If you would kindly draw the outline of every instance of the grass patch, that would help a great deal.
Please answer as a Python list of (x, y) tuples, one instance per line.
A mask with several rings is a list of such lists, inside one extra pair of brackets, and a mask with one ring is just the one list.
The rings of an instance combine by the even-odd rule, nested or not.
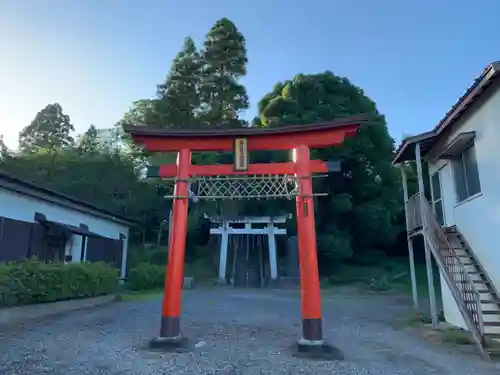
[(409, 329), (414, 333), (411, 334), (416, 334), (429, 341), (440, 344), (445, 344), (455, 346), (467, 346), (475, 344), (469, 332), (447, 324), (440, 319), (440, 324), (436, 330), (432, 328), (430, 316), (421, 313), (419, 314), (416, 313), (412, 315), (396, 321), (395, 328), (404, 330)]
[(465, 331), (457, 329), (448, 329), (450, 330), (436, 331), (442, 343), (447, 343), (457, 345), (472, 345), (474, 341), (472, 341), (469, 333)]
[(126, 302), (135, 301), (139, 301), (156, 299), (161, 298), (162, 294), (163, 294), (163, 290), (150, 290), (146, 291), (128, 291), (121, 294), (119, 299), (122, 301), (128, 301)]
[(441, 344), (444, 344), (456, 346), (465, 346), (474, 345), (474, 342), (469, 332), (456, 327), (448, 326), (441, 327), (440, 329), (433, 329), (428, 323), (419, 327), (424, 336), (427, 340)]
[[(385, 258), (373, 264), (356, 264), (342, 263), (335, 267), (328, 279), (328, 285), (358, 285), (365, 286), (372, 290), (378, 291), (391, 290), (397, 290), (411, 295), (412, 291), (409, 264), (407, 258)], [(426, 267), (424, 263), (415, 263), (417, 290), (419, 297), (429, 297), (427, 282), (427, 278)], [(437, 296), (440, 296), (440, 283), (438, 269), (434, 268), (434, 284)]]
[(431, 323), (431, 317), (425, 314), (415, 312), (415, 313), (407, 317), (397, 320), (396, 325), (401, 328), (420, 326)]
[[(416, 263), (415, 268), (416, 284), (419, 297), (429, 297), (429, 293), (427, 276), (427, 272), (425, 263)], [(398, 289), (408, 294), (412, 295), (412, 289), (409, 265), (407, 261), (405, 265), (407, 271), (407, 275), (396, 282), (395, 285)], [(439, 298), (441, 294), (441, 286), (440, 282), (439, 271), (437, 267), (433, 267), (434, 284), (434, 288), (436, 293), (436, 297)], [(401, 260), (401, 266), (403, 263)]]

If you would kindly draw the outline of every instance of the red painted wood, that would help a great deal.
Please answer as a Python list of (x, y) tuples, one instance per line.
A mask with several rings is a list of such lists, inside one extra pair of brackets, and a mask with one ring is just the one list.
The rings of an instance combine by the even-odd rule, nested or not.
[[(232, 164), (212, 165), (191, 165), (189, 171), (189, 176), (214, 176), (237, 175), (261, 175), (278, 174), (295, 175), (295, 164), (292, 162), (287, 162), (283, 163), (272, 163), (250, 164), (247, 172), (234, 172)], [(177, 176), (177, 164), (166, 164), (159, 167), (159, 177), (164, 178)], [(325, 173), (329, 171), (326, 163), (320, 160), (310, 160), (309, 165), (311, 173)]]
[(173, 205), (171, 230), (172, 231), (169, 243), (168, 260), (165, 278), (165, 283), (162, 307), (162, 317), (179, 318), (181, 309), (181, 300), (185, 254), (185, 249), (187, 229), (188, 207), (188, 189), (187, 177), (191, 162), (191, 152), (187, 149), (182, 149), (179, 153), (179, 171), (178, 175), (179, 179), (176, 183), (175, 192), (176, 195), (183, 198), (174, 199)]
[(312, 186), (312, 180), (308, 166), (310, 161), (310, 149), (306, 146), (298, 146), (296, 150), (296, 154), (297, 176), (300, 177), (300, 195), (296, 197), (298, 236), (298, 241), (300, 265), (299, 269), (300, 275), (302, 314), (303, 320), (308, 319), (321, 319), (322, 315), (320, 285), (319, 278), (317, 254), (317, 246), (315, 226), (314, 200), (312, 196), (313, 191)]
[[(297, 133), (283, 134), (272, 134), (266, 135), (260, 134), (248, 136), (248, 150), (274, 150), (293, 149), (300, 145), (305, 145), (311, 148), (321, 148), (341, 144), (346, 136), (354, 135), (360, 126), (356, 124), (327, 129), (320, 129)], [(233, 147), (234, 137), (225, 136), (209, 137), (173, 137), (159, 136), (133, 135), (134, 142), (143, 144), (147, 150), (159, 152), (177, 151), (181, 149), (189, 149), (192, 151), (232, 151)]]

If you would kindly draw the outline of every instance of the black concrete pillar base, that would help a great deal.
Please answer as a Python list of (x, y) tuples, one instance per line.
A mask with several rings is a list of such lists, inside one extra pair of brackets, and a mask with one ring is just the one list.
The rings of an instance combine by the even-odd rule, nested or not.
[(312, 359), (318, 360), (333, 361), (340, 361), (344, 360), (344, 356), (342, 352), (337, 348), (331, 345), (321, 342), (323, 341), (315, 342), (311, 342), (307, 340), (302, 339), (293, 346), (292, 351), (292, 355), (296, 357)]
[(177, 352), (186, 351), (188, 348), (188, 342), (187, 338), (182, 336), (176, 337), (156, 337), (150, 341), (148, 345), (150, 349), (159, 350), (167, 352)]
[(162, 316), (161, 320), (160, 333), (159, 337), (170, 338), (176, 338), (181, 336), (180, 331), (180, 318), (178, 317)]
[(161, 318), (160, 335), (151, 340), (148, 345), (150, 349), (157, 349), (165, 351), (184, 351), (187, 347), (187, 338), (181, 335), (180, 330), (180, 322), (179, 317), (171, 317), (165, 316)]
[(309, 342), (318, 342), (322, 341), (323, 336), (322, 331), (322, 322), (321, 317), (317, 319), (302, 319), (302, 340)]

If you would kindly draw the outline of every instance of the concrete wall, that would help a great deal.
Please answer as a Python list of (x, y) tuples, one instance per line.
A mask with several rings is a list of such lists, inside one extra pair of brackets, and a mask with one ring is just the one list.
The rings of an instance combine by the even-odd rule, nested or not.
[[(127, 250), (128, 246), (129, 229), (127, 225), (112, 221), (99, 217), (67, 208), (59, 205), (5, 189), (0, 188), (0, 216), (28, 222), (34, 222), (35, 211), (44, 214), (48, 220), (76, 226), (83, 224), (87, 225), (90, 231), (109, 238), (119, 239), (121, 234), (125, 235), (124, 246), (124, 253), (122, 257), (122, 267), (121, 276), (124, 277)], [(66, 255), (71, 254), (73, 261), (79, 262), (81, 258), (81, 244), (82, 238), (78, 235), (73, 235), (66, 245)]]
[[(500, 251), (498, 246), (500, 227), (500, 90), (497, 90), (478, 108), (464, 119), (455, 132), (449, 135), (449, 140), (453, 139), (459, 132), (476, 131), (475, 150), (478, 164), (481, 192), (459, 203), (457, 201), (453, 177), (453, 171), (449, 162), (441, 160), (429, 166), (431, 174), (438, 170), (440, 174), (446, 226), (456, 225), (465, 237), (479, 261), (483, 266), (498, 289), (500, 289)], [(445, 319), (452, 324), (464, 327), (464, 322), (450, 292), (443, 279), (441, 278)]]

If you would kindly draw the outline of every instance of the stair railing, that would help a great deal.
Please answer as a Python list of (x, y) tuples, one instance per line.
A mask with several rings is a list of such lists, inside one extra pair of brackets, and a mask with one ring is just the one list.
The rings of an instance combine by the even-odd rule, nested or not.
[(455, 300), (465, 322), (483, 356), (489, 358), (489, 357), (483, 346), (484, 329), (483, 324), (480, 296), (474, 283), (470, 277), (465, 266), (460, 259), (455, 250), (448, 240), (435, 216), (429, 203), (422, 194), (416, 193), (421, 196), (418, 199), (421, 203), (424, 239), (428, 244), (433, 255), (441, 270), (445, 270), (442, 274)]
[(462, 240), (464, 246), (471, 254), (474, 258), (476, 263), (475, 267), (480, 271), (483, 272), (483, 275), (489, 285), (489, 289), (491, 289), (492, 295), (493, 293), (496, 297), (500, 298), (500, 294), (498, 289), (495, 284), (490, 277), (489, 274), (479, 260), (475, 257), (473, 252), (471, 247), (466, 239), (463, 235), (458, 228), (455, 228), (457, 235), (458, 233), (461, 237), (461, 242)]

